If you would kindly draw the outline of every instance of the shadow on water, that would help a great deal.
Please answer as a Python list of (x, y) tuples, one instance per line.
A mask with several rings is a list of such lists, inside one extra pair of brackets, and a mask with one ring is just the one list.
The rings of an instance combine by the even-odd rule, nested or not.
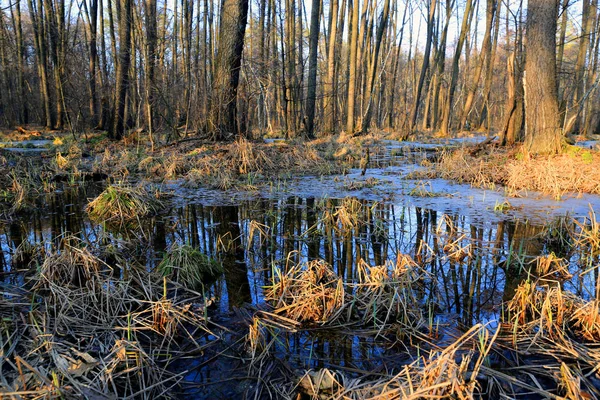
[[(146, 220), (140, 230), (133, 232), (110, 232), (91, 222), (84, 211), (88, 198), (96, 195), (101, 188), (88, 186), (47, 196), (38, 208), (0, 226), (0, 263), (5, 282), (19, 284), (20, 272), (31, 259), (16, 259), (16, 249), (41, 246), (47, 249), (58, 246), (61, 238), (72, 234), (85, 242), (113, 246), (121, 258), (153, 268), (173, 243), (189, 244), (223, 263), (225, 273), (206, 293), (216, 306), (210, 311), (213, 319), (225, 326), (236, 327), (236, 319), (244, 314), (237, 309), (246, 306), (260, 308), (264, 302), (263, 287), (271, 282), (274, 266), (284, 269), (302, 262), (317, 259), (325, 259), (340, 276), (349, 282), (357, 279), (357, 264), (362, 260), (372, 265), (381, 265), (401, 253), (410, 255), (434, 277), (423, 290), (422, 299), (433, 299), (436, 325), (449, 327), (458, 323), (466, 326), (495, 319), (502, 313), (502, 303), (512, 297), (515, 289), (528, 275), (532, 260), (537, 256), (552, 253), (577, 263), (578, 257), (565, 242), (570, 239), (560, 230), (572, 221), (566, 216), (546, 226), (511, 220), (489, 222), (480, 217), (441, 213), (435, 210), (386, 202), (378, 202), (356, 199), (310, 198), (264, 199), (244, 201), (234, 206), (206, 206), (199, 203), (173, 208)], [(385, 355), (391, 344), (379, 339), (363, 337), (359, 333), (341, 338), (325, 330), (283, 334), (275, 352), (293, 369), (335, 366), (353, 370), (383, 371), (405, 361)], [(186, 378), (192, 382), (214, 379), (216, 375), (235, 368), (222, 363), (193, 360), (185, 367), (196, 370)], [(577, 295), (588, 298), (593, 294), (593, 277), (581, 276), (573, 271), (575, 278), (565, 283)], [(225, 396), (230, 389), (213, 389), (212, 395)]]

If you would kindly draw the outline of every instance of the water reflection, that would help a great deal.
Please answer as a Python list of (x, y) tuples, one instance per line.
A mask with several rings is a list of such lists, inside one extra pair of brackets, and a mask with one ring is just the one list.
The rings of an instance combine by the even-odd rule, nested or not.
[[(24, 266), (15, 262), (14, 253), (24, 242), (49, 248), (57, 246), (63, 236), (74, 235), (85, 242), (115, 247), (121, 258), (153, 268), (173, 243), (186, 243), (221, 261), (225, 268), (224, 276), (212, 288), (205, 288), (224, 312), (247, 303), (260, 304), (262, 300), (262, 287), (270, 282), (273, 267), (285, 268), (290, 264), (321, 258), (330, 263), (339, 275), (350, 281), (356, 279), (356, 264), (362, 260), (374, 265), (384, 264), (388, 259), (394, 260), (399, 252), (409, 254), (435, 278), (429, 281), (422, 294), (423, 299), (432, 299), (438, 305), (432, 312), (453, 316), (468, 325), (499, 314), (502, 301), (511, 298), (517, 285), (527, 277), (530, 260), (539, 255), (554, 252), (559, 256), (575, 261), (579, 260), (561, 238), (560, 227), (569, 223), (567, 217), (548, 227), (520, 221), (489, 222), (481, 218), (455, 214), (443, 214), (433, 210), (400, 204), (352, 199), (325, 199), (290, 197), (286, 199), (245, 201), (236, 206), (207, 206), (192, 204), (169, 210), (144, 222), (138, 232), (106, 232), (103, 228), (90, 222), (83, 210), (88, 199), (100, 190), (92, 187), (48, 196), (39, 208), (2, 227), (0, 238), (0, 265), (5, 272)], [(576, 275), (569, 289), (584, 297), (593, 278)]]

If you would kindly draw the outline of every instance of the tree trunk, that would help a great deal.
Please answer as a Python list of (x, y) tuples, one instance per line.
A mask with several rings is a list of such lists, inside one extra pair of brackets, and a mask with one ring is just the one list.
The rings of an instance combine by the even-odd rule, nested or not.
[(88, 80), (88, 88), (90, 96), (89, 103), (89, 107), (92, 127), (96, 127), (98, 123), (98, 115), (99, 105), (97, 93), (96, 75), (98, 54), (97, 53), (97, 30), (98, 8), (98, 0), (90, 0), (89, 10), (86, 2), (84, 2), (84, 7), (87, 11), (90, 37), (89, 38), (89, 58), (88, 71), (89, 75)]
[(129, 73), (131, 58), (131, 22), (133, 17), (132, 8), (132, 0), (123, 0), (122, 4), (117, 8), (118, 15), (119, 37), (120, 43), (118, 57), (119, 60), (117, 68), (116, 81), (116, 95), (113, 108), (113, 122), (109, 134), (110, 139), (120, 140), (123, 136), (126, 116), (125, 111), (127, 92), (129, 84)]
[(567, 112), (568, 120), (565, 129), (566, 133), (577, 132), (578, 134), (582, 127), (581, 112), (584, 108), (582, 102), (584, 101), (585, 81), (585, 68), (590, 38), (589, 38), (592, 28), (592, 24), (595, 17), (590, 15), (591, 4), (591, 0), (583, 0), (582, 12), (581, 31), (578, 52), (575, 65), (574, 74), (574, 79), (575, 89), (573, 92), (573, 97), (571, 107), (571, 113)]
[(450, 81), (448, 89), (448, 94), (444, 109), (442, 123), (440, 129), (440, 135), (446, 137), (449, 135), (452, 106), (458, 80), (459, 68), (459, 63), (463, 45), (468, 34), (468, 29), (471, 19), (473, 16), (473, 2), (478, 0), (467, 0), (463, 17), (460, 33), (454, 55), (453, 59), (451, 75)]
[(337, 94), (335, 70), (336, 70), (336, 54), (337, 26), (338, 0), (331, 0), (330, 5), (330, 22), (329, 39), (327, 65), (327, 79), (325, 87), (326, 93), (326, 104), (324, 112), (325, 124), (325, 131), (329, 134), (335, 133), (336, 109), (336, 102)]
[(497, 0), (487, 0), (486, 17), (486, 25), (485, 32), (482, 44), (482, 48), (473, 75), (468, 78), (466, 84), (468, 88), (468, 92), (463, 109), (459, 127), (459, 129), (464, 129), (475, 98), (475, 94), (477, 90), (481, 75), (485, 64), (485, 59), (489, 60), (491, 56), (491, 36), (494, 25), (494, 21), (497, 5)]
[(528, 4), (526, 34), (527, 48), (525, 70), (525, 99), (526, 149), (535, 154), (548, 154), (561, 152), (561, 133), (559, 122), (557, 88), (556, 79), (556, 54), (557, 0), (530, 0)]
[(33, 0), (29, 0), (29, 7), (34, 33), (34, 42), (36, 50), (38, 72), (40, 79), (40, 91), (44, 107), (44, 116), (46, 128), (51, 129), (54, 127), (54, 117), (48, 79), (47, 50), (46, 43), (45, 26), (42, 0), (37, 0), (37, 7), (34, 5)]
[(309, 46), (309, 57), (308, 86), (306, 112), (306, 133), (309, 138), (314, 138), (314, 123), (316, 98), (317, 80), (317, 55), (319, 34), (320, 10), (321, 0), (312, 0), (311, 15)]
[(248, 0), (224, 0), (222, 5), (215, 70), (213, 85), (208, 129), (216, 140), (222, 140), (233, 134), (241, 134), (244, 132), (238, 132), (237, 109), (237, 94), (243, 49), (245, 32), (248, 14)]
[(15, 2), (15, 13), (17, 49), (18, 75), (18, 83), (19, 111), (19, 122), (26, 125), (29, 121), (29, 112), (26, 97), (26, 86), (24, 77), (25, 71), (25, 47), (23, 35), (20, 1)]
[(157, 7), (156, 0), (145, 0), (146, 39), (146, 63), (145, 68), (146, 82), (145, 86), (146, 90), (146, 100), (145, 104), (146, 112), (146, 120), (148, 127), (148, 131), (151, 142), (153, 145), (153, 132), (154, 128), (153, 117), (153, 109), (155, 85), (156, 46), (157, 36), (156, 28), (157, 18)]
[(424, 53), (423, 56), (423, 61), (416, 91), (415, 99), (413, 100), (413, 104), (408, 132), (405, 133), (405, 137), (413, 133), (416, 123), (420, 102), (421, 93), (422, 91), (430, 60), (429, 61), (433, 35), (433, 31), (435, 24), (435, 18), (436, 0), (430, 0), (428, 7), (429, 14), (427, 24), (427, 33)]
[(351, 136), (354, 132), (354, 114), (357, 79), (357, 59), (358, 41), (359, 7), (359, 0), (354, 0), (353, 5), (351, 23), (352, 24), (351, 31), (349, 62), (348, 92), (347, 97), (347, 115), (346, 134)]
[(368, 131), (371, 122), (372, 114), (373, 95), (377, 70), (377, 67), (382, 38), (387, 26), (388, 16), (389, 18), (390, 0), (385, 0), (383, 8), (381, 12), (380, 20), (376, 35), (375, 49), (371, 61), (370, 73), (367, 77), (367, 86), (365, 96), (365, 101), (366, 109), (362, 124), (361, 131), (362, 135)]

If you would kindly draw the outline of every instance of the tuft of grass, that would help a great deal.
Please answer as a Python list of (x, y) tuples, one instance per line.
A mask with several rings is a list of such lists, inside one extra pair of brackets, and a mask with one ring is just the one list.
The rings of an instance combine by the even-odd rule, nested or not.
[(173, 281), (177, 282), (183, 286), (192, 290), (201, 291), (204, 285), (213, 281), (224, 272), (223, 265), (219, 262), (207, 256), (198, 249), (186, 244), (182, 245), (174, 244), (157, 267), (157, 269), (162, 275), (171, 277)]
[(163, 204), (156, 197), (151, 195), (142, 187), (135, 188), (123, 186), (110, 185), (99, 196), (88, 204), (87, 211), (93, 220), (104, 223), (109, 226), (120, 227), (127, 227), (136, 222), (140, 223), (140, 218), (148, 215), (157, 213)]
[(62, 250), (48, 254), (45, 258), (40, 268), (37, 280), (37, 287), (49, 288), (53, 287), (68, 288), (93, 287), (103, 274), (109, 273), (112, 269), (106, 264), (94, 255), (85, 247), (80, 248), (70, 243), (73, 239), (78, 243), (78, 239), (64, 238), (62, 244)]

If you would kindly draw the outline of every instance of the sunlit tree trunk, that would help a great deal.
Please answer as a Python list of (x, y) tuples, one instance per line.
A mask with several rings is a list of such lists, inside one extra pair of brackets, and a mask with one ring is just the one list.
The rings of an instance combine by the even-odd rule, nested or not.
[(444, 137), (449, 135), (451, 112), (457, 84), (458, 83), (459, 65), (462, 48), (468, 34), (468, 27), (473, 16), (474, 4), (473, 2), (478, 0), (467, 0), (463, 16), (460, 33), (456, 47), (453, 59), (450, 81), (448, 89), (448, 93), (443, 113), (443, 119), (440, 128), (440, 135)]
[(373, 100), (373, 95), (377, 70), (377, 65), (379, 62), (379, 54), (383, 35), (386, 29), (389, 16), (390, 4), (390, 0), (385, 0), (379, 20), (375, 41), (375, 48), (371, 58), (370, 70), (366, 78), (367, 80), (366, 91), (364, 97), (364, 103), (366, 106), (365, 114), (363, 118), (361, 130), (362, 134), (366, 133), (370, 125), (372, 116)]
[(327, 79), (324, 86), (326, 91), (325, 98), (325, 108), (324, 112), (325, 124), (325, 132), (329, 134), (335, 133), (336, 109), (337, 88), (336, 85), (336, 54), (337, 28), (338, 0), (331, 0), (330, 5), (329, 38), (327, 62)]
[(427, 23), (427, 33), (422, 65), (416, 91), (415, 98), (413, 104), (408, 132), (405, 132), (405, 136), (412, 134), (416, 125), (421, 95), (424, 84), (426, 74), (429, 67), (431, 47), (433, 35), (433, 30), (435, 26), (435, 20), (436, 0), (430, 0), (428, 4), (428, 11), (429, 13)]
[(351, 23), (351, 31), (349, 59), (348, 91), (347, 96), (347, 113), (346, 134), (351, 135), (354, 133), (355, 119), (354, 121), (355, 101), (357, 82), (357, 61), (359, 17), (359, 0), (354, 0), (353, 5)]
[(556, 43), (557, 11), (558, 7), (557, 0), (530, 0), (528, 4), (526, 38), (525, 89), (525, 114), (526, 134), (525, 138), (526, 148), (534, 154), (560, 153), (562, 132), (559, 123), (557, 87), (556, 80)]
[(486, 26), (481, 50), (474, 73), (466, 80), (466, 83), (468, 90), (460, 122), (459, 129), (464, 129), (475, 98), (475, 96), (483, 69), (485, 65), (485, 60), (490, 60), (492, 51), (492, 45), (491, 41), (492, 37), (492, 32), (494, 25), (494, 18), (498, 18), (496, 16), (497, 0), (487, 0), (486, 17)]

